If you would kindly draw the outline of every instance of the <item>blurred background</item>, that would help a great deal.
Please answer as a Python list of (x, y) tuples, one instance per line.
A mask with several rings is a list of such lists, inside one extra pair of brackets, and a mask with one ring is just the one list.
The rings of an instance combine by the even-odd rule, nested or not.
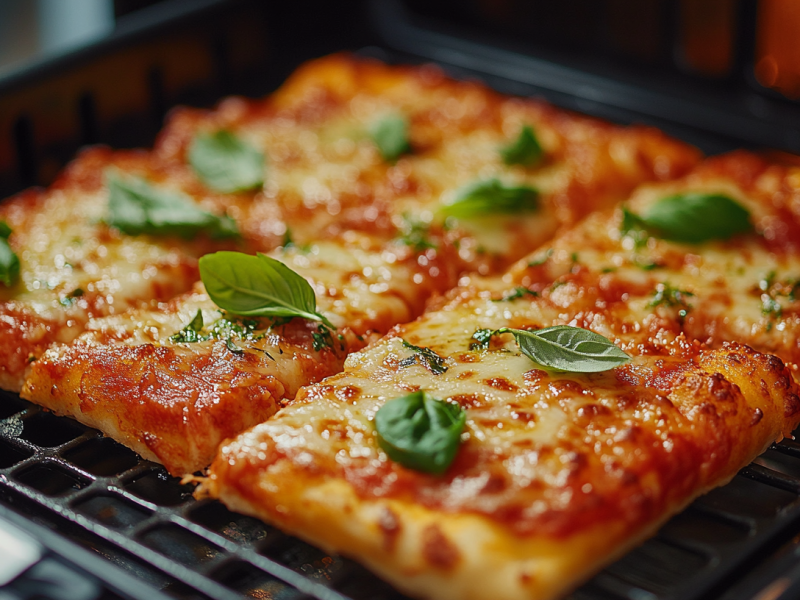
[[(745, 78), (791, 99), (800, 98), (800, 2), (789, 0), (564, 0), (557, 2), (546, 0), (409, 0), (405, 3), (416, 12), (452, 22), (481, 27), (485, 32), (509, 35), (530, 45), (580, 55), (608, 58), (715, 79)], [(112, 34), (117, 21), (130, 14), (170, 0), (0, 0), (0, 75), (25, 66), (28, 62), (65, 53)]]
[(299, 0), (292, 2), (253, 0), (0, 0), (0, 197), (34, 184), (46, 185), (83, 144), (107, 143), (117, 147), (150, 146), (169, 109), (178, 104), (210, 106), (229, 93), (260, 97), (275, 89), (301, 62), (330, 52), (351, 51), (393, 62), (436, 62), (456, 77), (479, 78), (502, 92), (543, 97), (558, 105), (620, 123), (638, 122), (657, 126), (714, 154), (738, 147), (769, 148), (800, 154), (800, 0), (401, 0)]

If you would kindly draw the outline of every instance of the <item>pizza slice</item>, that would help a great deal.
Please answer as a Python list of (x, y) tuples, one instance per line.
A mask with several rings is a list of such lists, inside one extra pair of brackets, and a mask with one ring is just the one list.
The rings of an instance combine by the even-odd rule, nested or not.
[(590, 325), (595, 331), (562, 325), (572, 317), (564, 309), (531, 295), (506, 301), (503, 281), (463, 290), (451, 303), (393, 331), (379, 342), (348, 357), (344, 372), (300, 391), (295, 401), (267, 421), (223, 445), (200, 489), (236, 511), (256, 516), (329, 551), (356, 558), (405, 593), (424, 598), (556, 598), (654, 532), (658, 526), (700, 494), (726, 482), (773, 441), (789, 434), (800, 419), (798, 388), (781, 360), (732, 342), (712, 351), (667, 327), (658, 332), (637, 326), (637, 315), (607, 314)]
[[(70, 344), (56, 345), (33, 363), (23, 397), (94, 426), (179, 474), (207, 466), (217, 442), (263, 420), (302, 386), (339, 371), (346, 353), (361, 347), (360, 338), (386, 333), (393, 325), (416, 318), (429, 300), (454, 286), (468, 272), (494, 273), (591, 210), (613, 204), (642, 180), (665, 179), (681, 174), (698, 161), (697, 151), (652, 129), (617, 127), (555, 109), (542, 103), (501, 96), (478, 84), (454, 82), (433, 68), (397, 68), (337, 55), (305, 66), (273, 97), (260, 101), (226, 100), (213, 112), (181, 110), (173, 115), (152, 156), (174, 174), (174, 184), (193, 196), (215, 201), (237, 223), (245, 252), (267, 251), (279, 235), (283, 249), (273, 255), (310, 280), (323, 311), (346, 341), (336, 352), (314, 351), (314, 322), (277, 331), (283, 355), (263, 346), (270, 323), (262, 319), (254, 333), (237, 342), (247, 357), (232, 357), (224, 340), (209, 339), (190, 346), (170, 338), (195, 318), (197, 295), (191, 294), (166, 305), (90, 322), (87, 333)], [(264, 390), (261, 408), (227, 417), (229, 403), (248, 402), (256, 389)], [(200, 402), (197, 387), (206, 390)]]
[(558, 227), (575, 223), (591, 211), (618, 203), (643, 181), (673, 180), (697, 165), (701, 154), (695, 149), (650, 127), (621, 127), (565, 111), (539, 101), (501, 95), (477, 82), (454, 81), (435, 66), (391, 66), (341, 53), (302, 65), (274, 94), (261, 100), (225, 99), (213, 112), (179, 108), (173, 112), (153, 151), (166, 162), (197, 164), (202, 141), (229, 131), (265, 155), (267, 165), (263, 195), (275, 199), (292, 234), (302, 242), (315, 242), (351, 229), (389, 237), (416, 236), (432, 228), (435, 234), (444, 225), (450, 233), (446, 240), (457, 245), (461, 271), (497, 272), (549, 239)]

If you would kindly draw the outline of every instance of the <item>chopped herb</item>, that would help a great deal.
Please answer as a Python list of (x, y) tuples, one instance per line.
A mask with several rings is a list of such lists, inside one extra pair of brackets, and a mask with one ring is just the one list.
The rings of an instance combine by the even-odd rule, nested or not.
[(19, 279), (20, 263), (19, 258), (13, 251), (8, 243), (8, 239), (12, 232), (10, 227), (5, 221), (0, 221), (0, 281), (7, 287), (12, 286)]
[[(314, 350), (319, 351), (325, 348), (329, 348), (333, 349), (335, 343), (332, 335), (332, 331), (322, 324), (318, 324), (318, 332), (312, 332), (313, 344), (312, 343)], [(343, 342), (344, 336), (340, 334), (336, 337), (340, 342), (340, 348), (343, 352), (346, 347)]]
[(670, 307), (679, 306), (691, 308), (686, 299), (694, 296), (693, 293), (678, 289), (673, 287), (668, 283), (658, 284), (653, 294), (653, 298), (648, 304), (649, 307), (654, 307), (662, 305)]
[(662, 283), (657, 285), (654, 291), (652, 300), (648, 303), (648, 307), (666, 306), (667, 307), (679, 307), (678, 314), (681, 325), (688, 314), (693, 307), (688, 302), (688, 298), (694, 297), (693, 293), (678, 289), (673, 287), (667, 283)]
[(199, 308), (192, 320), (179, 331), (171, 336), (169, 340), (176, 343), (193, 343), (199, 341), (199, 335), (203, 328), (204, 324), (202, 312)]
[(480, 328), (475, 331), (472, 337), (472, 341), (469, 346), (470, 350), (488, 350), (492, 336), (496, 333), (493, 329)]
[(542, 160), (544, 153), (542, 148), (533, 129), (530, 125), (524, 125), (521, 129), (516, 139), (506, 146), (500, 149), (500, 153), (504, 163), (507, 165), (512, 165), (517, 164), (528, 167), (532, 166), (538, 163)]
[(762, 307), (762, 315), (776, 319), (780, 319), (782, 316), (782, 306), (776, 299), (765, 293), (761, 295)]
[(553, 249), (551, 248), (540, 254), (532, 260), (528, 262), (528, 267), (534, 267), (542, 265), (549, 260), (553, 253)]
[(444, 374), (448, 369), (443, 358), (429, 348), (416, 346), (402, 339), (402, 345), (415, 353), (411, 356), (399, 362), (400, 367), (408, 367), (414, 364), (419, 364), (435, 375)]
[(419, 220), (408, 214), (403, 214), (403, 223), (400, 230), (401, 235), (397, 238), (398, 242), (412, 248), (412, 250), (418, 253), (422, 252), (428, 249), (436, 249), (437, 245), (428, 239), (430, 225), (423, 221)]
[(773, 285), (775, 281), (776, 276), (776, 272), (774, 270), (769, 272), (766, 276), (759, 281), (759, 289), (764, 292), (767, 292)]
[(617, 268), (615, 267), (603, 267), (600, 272), (604, 274), (611, 273), (617, 271)]
[(75, 304), (76, 300), (84, 295), (84, 290), (80, 288), (77, 288), (72, 291), (60, 299), (59, 302), (62, 306), (69, 307)]
[(643, 270), (648, 271), (663, 267), (662, 265), (656, 262), (652, 261), (643, 261), (637, 257), (634, 261), (634, 264), (639, 268)]
[[(778, 299), (785, 298), (790, 302), (795, 302), (797, 299), (797, 292), (800, 287), (800, 279), (779, 281), (777, 280), (775, 271), (771, 271), (763, 278), (758, 282), (758, 288), (761, 292), (760, 297), (762, 314), (776, 320), (782, 318), (783, 314), (783, 308)], [(767, 327), (771, 327), (770, 323)]]
[(527, 295), (534, 297), (538, 297), (540, 293), (530, 290), (527, 288), (520, 286), (516, 286), (512, 292), (510, 292), (499, 299), (493, 300), (495, 302), (503, 302), (512, 301), (523, 297)]
[(254, 334), (260, 323), (254, 319), (235, 319), (223, 317), (213, 322), (208, 328), (207, 334), (202, 333), (204, 326), (202, 311), (198, 309), (192, 320), (179, 331), (171, 336), (169, 340), (175, 343), (190, 343), (203, 342), (211, 340), (223, 340), (228, 350), (236, 354), (241, 354), (245, 351), (234, 343), (234, 339), (253, 341), (263, 338), (263, 334), (259, 335)]

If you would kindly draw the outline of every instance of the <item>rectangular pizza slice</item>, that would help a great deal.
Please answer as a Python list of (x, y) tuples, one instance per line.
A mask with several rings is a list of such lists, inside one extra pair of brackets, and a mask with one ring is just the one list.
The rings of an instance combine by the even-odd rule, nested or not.
[[(500, 303), (502, 284), (496, 294), (467, 289), (451, 304), (396, 329), (378, 343), (349, 357), (344, 372), (300, 391), (296, 400), (268, 421), (224, 444), (201, 489), (236, 511), (254, 515), (327, 550), (354, 557), (406, 593), (424, 598), (545, 600), (559, 596), (638, 543), (697, 496), (725, 482), (774, 440), (790, 434), (800, 419), (798, 388), (782, 361), (733, 342), (713, 351), (667, 329), (654, 339), (647, 328), (636, 329), (636, 320), (615, 315), (616, 344), (586, 338), (587, 329), (566, 327), (568, 337), (552, 338), (550, 327), (566, 320), (562, 309), (536, 298)], [(622, 347), (631, 359), (610, 369), (608, 358)], [(563, 368), (586, 368), (608, 368), (605, 372), (564, 372)]]

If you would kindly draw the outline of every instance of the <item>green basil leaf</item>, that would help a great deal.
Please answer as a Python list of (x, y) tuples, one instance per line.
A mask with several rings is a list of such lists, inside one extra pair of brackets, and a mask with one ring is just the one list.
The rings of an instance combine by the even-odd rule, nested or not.
[(677, 242), (698, 243), (714, 240), (726, 240), (737, 234), (753, 231), (749, 211), (736, 201), (725, 195), (689, 192), (662, 198), (641, 215), (627, 214), (623, 219), (623, 227), (627, 226), (631, 229), (641, 225), (653, 235), (660, 238)]
[(544, 154), (543, 150), (537, 138), (533, 129), (530, 125), (524, 125), (521, 129), (516, 139), (506, 146), (500, 149), (500, 153), (504, 163), (507, 165), (513, 165), (517, 164), (528, 167), (532, 166), (540, 162)]
[(409, 123), (407, 118), (398, 114), (393, 114), (384, 117), (372, 124), (369, 129), (370, 136), (377, 147), (383, 159), (388, 162), (394, 162), (403, 154), (410, 152), (411, 148), (409, 138)]
[(0, 222), (0, 227), (2, 227), (2, 233), (0, 233), (0, 281), (7, 287), (11, 287), (18, 280), (20, 268), (20, 262), (18, 257), (11, 248), (7, 239), (11, 233), (10, 227), (4, 222)]
[(316, 311), (316, 297), (310, 284), (302, 277), (279, 261), (262, 254), (254, 256), (236, 252), (223, 251), (202, 256), (199, 261), (200, 275), (209, 296), (220, 308), (235, 314), (246, 316), (281, 317), (298, 317), (322, 323), (331, 329), (336, 329), (325, 317)]
[(513, 214), (534, 211), (538, 208), (538, 191), (528, 186), (506, 186), (495, 177), (465, 186), (459, 191), (452, 202), (441, 207), (440, 211), (446, 216), (469, 219), (489, 214)]
[(524, 354), (543, 367), (567, 372), (588, 373), (605, 371), (628, 362), (631, 357), (606, 338), (589, 330), (570, 326), (562, 325), (533, 331), (505, 328), (498, 329), (495, 334), (509, 332), (513, 334), (517, 343)]
[(188, 160), (195, 173), (210, 189), (225, 193), (232, 193), (249, 190), (263, 185), (265, 164), (266, 160), (264, 154), (228, 130), (220, 130), (213, 133), (198, 133), (194, 138), (188, 150)]
[(378, 444), (391, 460), (411, 469), (438, 475), (444, 473), (455, 458), (461, 442), (461, 435), (466, 422), (466, 413), (459, 405), (436, 399), (423, 391), (418, 391), (405, 396), (391, 400), (378, 410), (375, 416), (375, 423)]
[(202, 232), (216, 238), (233, 237), (239, 235), (234, 221), (228, 216), (217, 216), (200, 209), (188, 198), (180, 194), (151, 186), (147, 181), (138, 177), (128, 176), (122, 177), (110, 171), (106, 176), (109, 193), (109, 213), (108, 224), (129, 235), (151, 234), (160, 235), (176, 235), (189, 239)]

